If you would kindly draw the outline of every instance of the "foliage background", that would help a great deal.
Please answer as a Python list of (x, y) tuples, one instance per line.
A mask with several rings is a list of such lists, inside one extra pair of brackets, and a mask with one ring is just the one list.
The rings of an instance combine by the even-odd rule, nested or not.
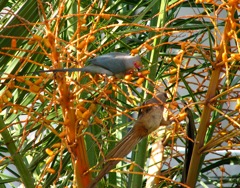
[[(192, 110), (195, 124), (197, 130), (195, 144), (186, 185), (192, 187), (197, 186), (236, 187), (239, 183), (239, 172), (228, 171), (226, 167), (239, 164), (238, 152), (239, 148), (239, 111), (240, 107), (239, 88), (239, 49), (239, 4), (237, 0), (221, 1), (174, 1), (145, 0), (73, 1), (55, 0), (51, 1), (35, 0), (6, 1), (2, 0), (0, 4), (1, 15), (0, 26), (0, 70), (1, 74), (0, 97), (1, 116), (0, 121), (1, 143), (0, 147), (1, 163), (0, 187), (14, 186), (14, 182), (21, 182), (27, 187), (48, 187), (52, 185), (59, 187), (73, 186), (84, 187), (90, 182), (91, 176), (95, 176), (99, 168), (97, 164), (128, 131), (134, 121), (134, 115), (140, 103), (152, 96), (155, 85), (161, 82), (170, 96), (169, 105), (169, 113), (176, 122), (143, 140), (127, 159), (117, 166), (118, 173), (111, 172), (108, 179), (101, 180), (100, 186), (140, 187), (158, 182), (155, 187), (174, 186), (181, 182), (185, 157), (181, 149), (189, 139), (186, 135), (186, 123), (184, 115), (183, 100), (187, 103), (188, 108)], [(113, 51), (141, 53), (144, 69), (149, 71), (148, 75), (141, 77), (135, 75), (131, 78), (119, 80), (106, 79), (102, 76), (79, 73), (40, 74), (31, 73), (43, 69), (77, 67), (83, 67), (87, 60), (93, 56), (108, 53)], [(215, 154), (213, 159), (204, 158), (208, 154)], [(153, 153), (156, 144), (159, 155)], [(18, 170), (12, 170), (13, 164)], [(155, 156), (158, 161), (151, 161)], [(158, 168), (152, 172), (153, 166)], [(157, 177), (154, 181), (151, 177)]]

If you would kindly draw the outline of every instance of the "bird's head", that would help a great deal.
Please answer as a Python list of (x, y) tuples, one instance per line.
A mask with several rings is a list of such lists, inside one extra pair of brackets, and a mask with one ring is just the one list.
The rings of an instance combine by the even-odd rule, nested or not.
[(134, 68), (135, 68), (139, 71), (142, 67), (141, 57), (139, 55), (135, 55), (133, 60), (133, 64)]

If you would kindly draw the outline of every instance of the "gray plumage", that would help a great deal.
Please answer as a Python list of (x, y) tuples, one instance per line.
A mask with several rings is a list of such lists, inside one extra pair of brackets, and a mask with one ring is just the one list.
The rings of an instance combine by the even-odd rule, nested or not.
[(140, 65), (141, 67), (141, 59), (139, 55), (133, 56), (130, 55), (126, 53), (116, 52), (110, 52), (112, 53), (105, 54), (94, 58), (87, 61), (91, 64), (82, 68), (76, 68), (62, 69), (58, 69), (39, 71), (42, 72), (72, 72), (77, 71), (93, 73), (100, 74), (105, 74), (108, 76), (112, 76), (121, 77), (125, 75), (130, 70), (135, 68), (139, 68)]

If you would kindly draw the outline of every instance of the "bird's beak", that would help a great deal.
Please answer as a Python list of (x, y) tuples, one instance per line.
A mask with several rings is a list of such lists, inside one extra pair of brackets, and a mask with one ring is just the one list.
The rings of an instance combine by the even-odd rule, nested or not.
[(140, 70), (142, 66), (141, 62), (135, 62), (134, 64), (135, 68), (139, 71)]

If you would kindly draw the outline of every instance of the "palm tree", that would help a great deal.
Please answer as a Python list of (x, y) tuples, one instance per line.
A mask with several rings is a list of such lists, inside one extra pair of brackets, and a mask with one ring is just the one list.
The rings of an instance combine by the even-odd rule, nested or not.
[[(157, 0), (147, 1), (120, 0), (92, 1), (64, 1), (23, 0), (16, 2), (1, 1), (0, 6), (0, 70), (1, 74), (0, 99), (1, 166), (0, 181), (1, 187), (16, 186), (17, 181), (27, 187), (86, 187), (99, 172), (101, 162), (109, 151), (126, 135), (136, 119), (136, 111), (142, 108), (141, 103), (154, 95), (154, 90), (159, 84), (164, 87), (169, 96), (168, 105), (168, 115), (172, 122), (169, 126), (163, 127), (140, 142), (134, 150), (124, 159), (99, 183), (99, 187), (172, 187), (178, 185), (185, 187), (206, 186), (229, 186), (236, 187), (239, 183), (238, 172), (234, 173), (228, 166), (238, 164), (239, 117), (240, 102), (239, 93), (239, 18), (238, 13), (239, 5), (236, 0), (226, 2), (202, 1), (161, 1)], [(38, 74), (40, 70), (62, 68), (83, 67), (89, 58), (114, 51), (119, 52), (129, 52), (142, 55), (143, 72), (129, 74), (123, 79), (108, 78), (104, 76), (78, 72), (49, 74), (43, 73)], [(193, 146), (193, 152), (188, 147), (184, 156), (186, 146)], [(188, 134), (189, 127), (194, 133)]]

